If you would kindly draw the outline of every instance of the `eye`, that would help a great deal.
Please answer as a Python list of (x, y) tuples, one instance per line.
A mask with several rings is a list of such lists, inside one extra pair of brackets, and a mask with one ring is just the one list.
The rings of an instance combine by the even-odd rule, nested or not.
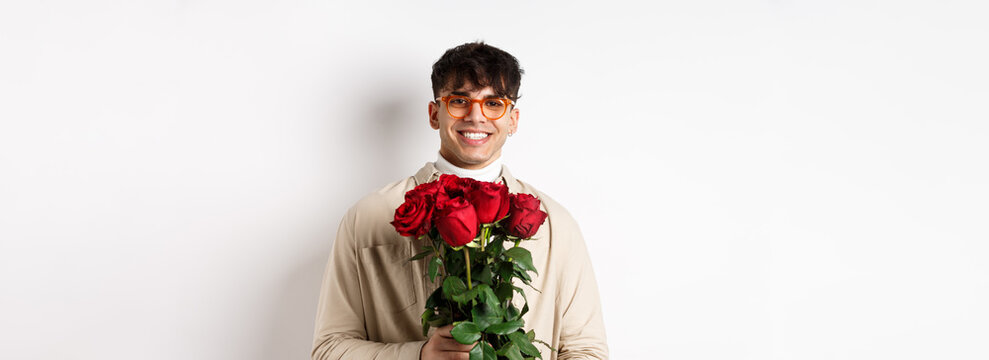
[(499, 100), (486, 100), (484, 104), (487, 107), (495, 108), (504, 106), (504, 104)]
[(449, 104), (452, 106), (462, 106), (468, 103), (467, 99), (457, 97), (459, 98), (454, 98), (450, 99)]

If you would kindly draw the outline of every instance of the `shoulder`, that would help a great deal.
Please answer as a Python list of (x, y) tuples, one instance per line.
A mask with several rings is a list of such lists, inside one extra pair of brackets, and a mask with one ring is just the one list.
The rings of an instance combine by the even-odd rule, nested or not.
[(562, 235), (561, 232), (568, 233), (572, 231), (579, 233), (579, 228), (576, 221), (568, 210), (557, 201), (544, 192), (527, 183), (520, 180), (516, 180), (521, 186), (524, 193), (528, 193), (538, 198), (541, 202), (544, 211), (548, 214), (547, 223), (554, 233), (554, 237)]
[(348, 214), (357, 214), (371, 212), (378, 212), (385, 208), (389, 209), (393, 211), (401, 202), (404, 198), (405, 193), (414, 186), (414, 180), (411, 176), (388, 184), (377, 190), (366, 195), (359, 200), (349, 209)]
[(552, 271), (562, 271), (568, 268), (572, 262), (583, 258), (579, 256), (585, 247), (582, 233), (577, 222), (568, 210), (553, 198), (542, 191), (537, 189), (529, 184), (517, 180), (521, 186), (521, 192), (530, 194), (538, 198), (541, 202), (541, 207), (548, 215), (545, 222), (537, 231), (532, 242), (527, 242), (527, 247), (534, 255), (542, 253), (548, 259), (555, 259), (551, 261), (561, 266), (554, 266)]
[(358, 247), (363, 247), (379, 245), (378, 242), (386, 243), (400, 237), (390, 223), (394, 218), (395, 209), (399, 207), (404, 199), (404, 195), (407, 191), (415, 186), (415, 181), (411, 176), (388, 184), (377, 190), (366, 195), (351, 206), (344, 217), (342, 226), (349, 228)]
[(414, 188), (417, 184), (429, 181), (438, 177), (438, 173), (433, 163), (427, 161), (415, 174), (390, 183), (371, 193), (366, 195), (351, 207), (348, 212), (348, 216), (356, 216), (362, 213), (373, 212), (377, 213), (385, 209), (392, 212), (403, 202), (405, 193)]

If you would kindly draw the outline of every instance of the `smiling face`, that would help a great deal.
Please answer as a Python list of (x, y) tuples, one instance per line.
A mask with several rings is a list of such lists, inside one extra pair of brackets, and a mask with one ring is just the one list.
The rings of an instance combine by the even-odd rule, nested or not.
[[(480, 169), (490, 164), (501, 156), (501, 149), (509, 134), (516, 131), (519, 114), (519, 110), (513, 106), (500, 118), (496, 120), (489, 120), (483, 116), (480, 104), (476, 103), (472, 104), (472, 109), (468, 115), (462, 119), (457, 119), (450, 116), (447, 110), (447, 105), (441, 101), (429, 102), (429, 124), (434, 129), (439, 130), (440, 140), (440, 155), (455, 166), (466, 169)], [(499, 98), (504, 96), (496, 94), (491, 87), (485, 87), (478, 90), (466, 88), (462, 88), (455, 90), (443, 89), (438, 96), (461, 95), (474, 99)]]

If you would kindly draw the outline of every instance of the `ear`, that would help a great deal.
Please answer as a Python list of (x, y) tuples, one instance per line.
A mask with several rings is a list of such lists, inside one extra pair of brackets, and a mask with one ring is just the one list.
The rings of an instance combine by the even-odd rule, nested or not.
[(439, 106), (436, 102), (429, 102), (428, 105), (429, 119), (429, 123), (431, 127), (435, 130), (439, 130), (439, 122), (438, 118)]
[(518, 125), (518, 121), (520, 114), (520, 113), (519, 109), (512, 107), (514, 108), (510, 111), (509, 124), (508, 123), (511, 134), (517, 132)]

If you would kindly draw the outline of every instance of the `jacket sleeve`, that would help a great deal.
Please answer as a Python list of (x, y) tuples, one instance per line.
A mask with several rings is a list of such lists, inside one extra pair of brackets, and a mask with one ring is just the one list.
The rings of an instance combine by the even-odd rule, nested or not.
[(556, 305), (563, 308), (561, 333), (558, 359), (608, 359), (608, 349), (598, 288), (587, 249), (580, 231), (575, 221), (567, 215), (568, 224), (566, 224), (564, 234), (559, 234), (567, 237), (566, 265), (557, 269), (562, 279), (560, 297)]
[(363, 302), (358, 278), (357, 245), (354, 226), (355, 214), (352, 208), (341, 222), (333, 248), (325, 270), (321, 288), (315, 323), (314, 339), (311, 358), (315, 360), (346, 359), (385, 359), (418, 360), (421, 348), (426, 341), (398, 343), (384, 343), (368, 341), (365, 328)]

